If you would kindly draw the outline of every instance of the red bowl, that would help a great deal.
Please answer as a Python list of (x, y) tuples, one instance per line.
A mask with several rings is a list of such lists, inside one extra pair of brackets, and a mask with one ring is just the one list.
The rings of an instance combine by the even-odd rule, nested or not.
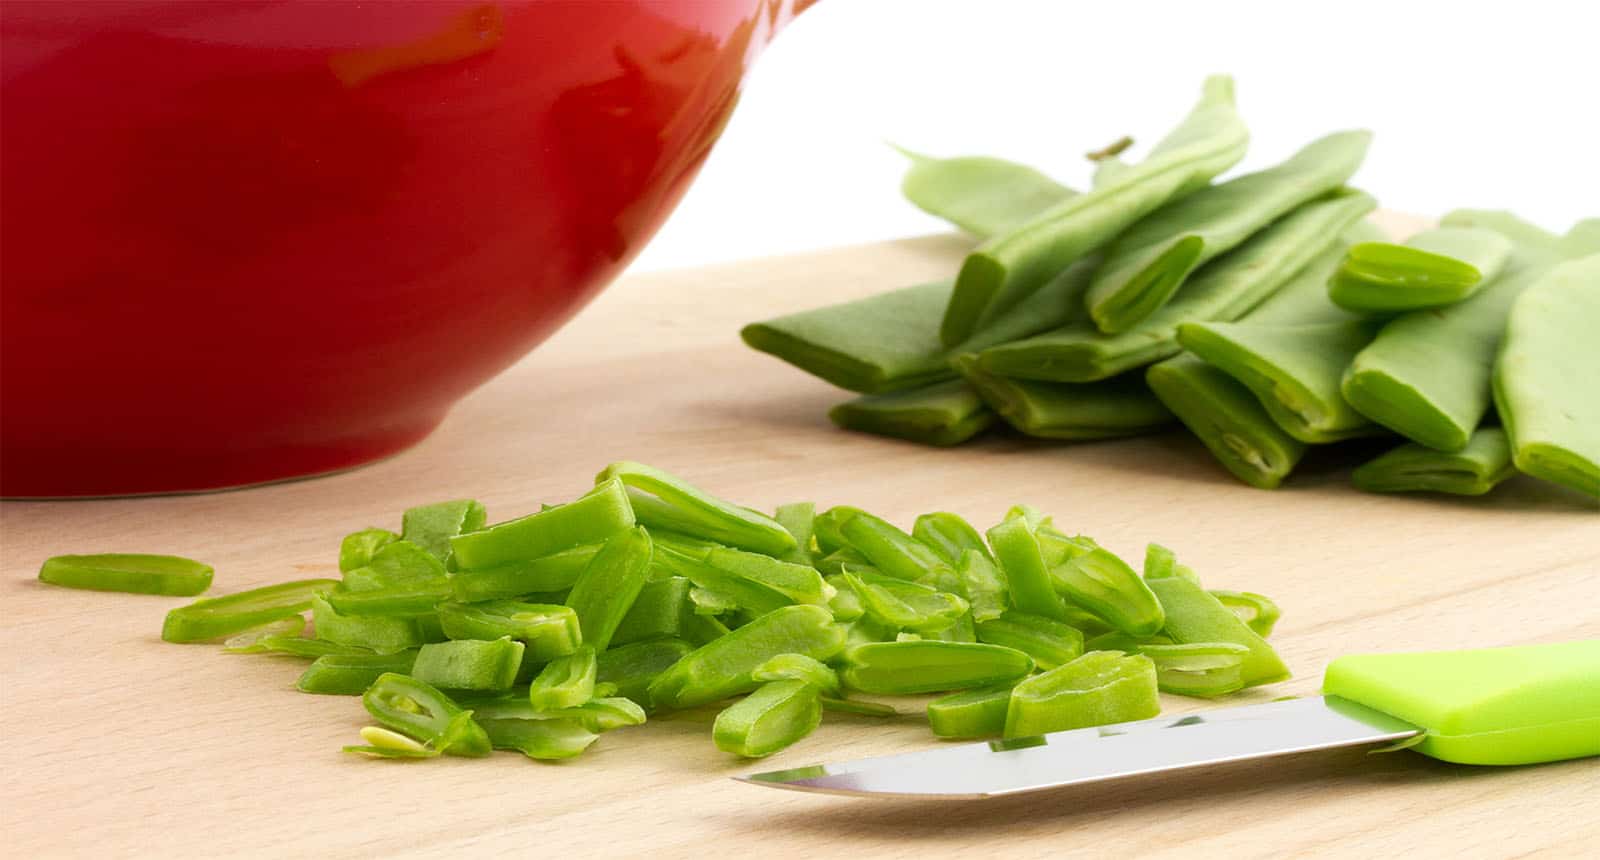
[(0, 322), (0, 496), (72, 496), (204, 490), (343, 469), (394, 453), (426, 436), (454, 402), (548, 337), (623, 269), (678, 201), (726, 121), (748, 63), (794, 11), (791, 0), (661, 0), (339, 3), (314, 0), (69, 2), (0, 2)]

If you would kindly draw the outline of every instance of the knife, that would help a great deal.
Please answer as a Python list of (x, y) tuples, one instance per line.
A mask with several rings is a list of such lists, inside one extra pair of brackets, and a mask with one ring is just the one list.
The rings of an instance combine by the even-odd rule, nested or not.
[(735, 779), (768, 787), (866, 797), (955, 798), (995, 797), (1154, 773), (1318, 750), (1384, 743), (1395, 744), (1443, 761), (1479, 765), (1527, 764), (1600, 755), (1600, 639), (1460, 651), (1352, 655), (1333, 660), (1324, 674), (1324, 695), (924, 751), (754, 774)]

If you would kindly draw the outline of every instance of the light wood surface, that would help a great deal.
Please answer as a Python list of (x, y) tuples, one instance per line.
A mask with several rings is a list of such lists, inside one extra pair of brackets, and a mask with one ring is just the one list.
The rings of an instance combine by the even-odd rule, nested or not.
[[(307, 696), (292, 689), (302, 663), (159, 642), (162, 615), (180, 599), (69, 591), (33, 581), (41, 559), (60, 552), (147, 551), (190, 555), (216, 564), (216, 594), (334, 571), (339, 537), (364, 525), (396, 526), (403, 507), (445, 498), (479, 497), (498, 520), (577, 495), (607, 461), (629, 457), (664, 467), (740, 502), (766, 509), (791, 500), (858, 504), (907, 524), (919, 511), (947, 508), (986, 524), (1024, 500), (1131, 557), (1152, 539), (1172, 547), (1214, 587), (1267, 592), (1285, 608), (1275, 641), (1297, 678), (1235, 698), (1237, 704), (1315, 691), (1327, 660), (1354, 651), (1454, 648), (1600, 637), (1600, 516), (1578, 496), (1519, 477), (1482, 500), (1365, 496), (1347, 487), (1348, 456), (1315, 458), (1280, 492), (1258, 491), (1231, 480), (1185, 432), (1107, 443), (1054, 446), (1000, 435), (955, 451), (935, 450), (833, 430), (823, 414), (841, 393), (737, 342), (738, 325), (755, 318), (948, 274), (967, 245), (957, 237), (928, 238), (630, 279), (616, 286), (548, 345), (462, 403), (434, 436), (409, 453), (349, 474), (222, 494), (128, 500), (0, 504), (4, 740), (0, 740), (0, 854), (12, 857), (77, 855), (345, 857), (402, 854), (445, 856), (875, 857), (994, 856), (1581, 856), (1600, 843), (1600, 764), (1593, 760), (1506, 770), (1446, 765), (1409, 753), (1374, 756), (1348, 751), (987, 802), (856, 801), (765, 790), (726, 778), (744, 772), (936, 746), (916, 712), (891, 722), (831, 715), (810, 739), (758, 765), (730, 759), (710, 744), (711, 709), (673, 715), (609, 735), (571, 764), (537, 764), (514, 754), (410, 763), (373, 762), (338, 753), (366, 721), (356, 698)], [(1206, 703), (1167, 696), (1168, 713), (1202, 709)]]

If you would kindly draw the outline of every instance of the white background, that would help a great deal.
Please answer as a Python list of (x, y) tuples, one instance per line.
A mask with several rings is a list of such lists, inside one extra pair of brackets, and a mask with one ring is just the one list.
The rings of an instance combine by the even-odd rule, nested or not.
[(884, 141), (936, 155), (990, 154), (1031, 164), (1078, 188), (1088, 185), (1085, 153), (1127, 133), (1140, 141), (1134, 159), (1187, 112), (1208, 72), (1231, 72), (1253, 142), (1242, 169), (1269, 166), (1319, 134), (1362, 126), (1377, 132), (1373, 148), (1355, 182), (1392, 209), (1437, 215), (1454, 207), (1509, 208), (1552, 229), (1564, 230), (1579, 217), (1600, 215), (1600, 0), (1465, 2), (1298, 2), (1129, 2), (1125, 0), (822, 0), (782, 33), (755, 66), (733, 119), (685, 201), (634, 265), (635, 271), (784, 253), (931, 232), (946, 228), (901, 200), (897, 187), (904, 162)]

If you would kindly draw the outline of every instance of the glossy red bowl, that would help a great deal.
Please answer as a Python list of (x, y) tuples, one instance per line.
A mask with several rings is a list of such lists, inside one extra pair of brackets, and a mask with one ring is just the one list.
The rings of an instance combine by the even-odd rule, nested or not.
[(0, 13), (0, 496), (68, 496), (204, 490), (343, 469), (394, 453), (426, 436), (455, 401), (536, 346), (613, 279), (655, 231), (699, 167), (736, 101), (741, 77), (760, 48), (795, 12), (793, 0), (522, 0), (503, 2), (267, 0), (82, 2), (4, 0)]

